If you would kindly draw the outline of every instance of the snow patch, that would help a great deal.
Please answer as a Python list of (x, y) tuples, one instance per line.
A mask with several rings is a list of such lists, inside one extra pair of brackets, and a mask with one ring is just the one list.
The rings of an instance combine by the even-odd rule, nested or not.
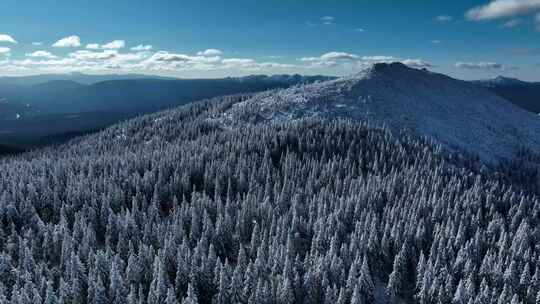
[(511, 158), (519, 146), (526, 146), (540, 152), (540, 122), (536, 116), (516, 106), (485, 89), (470, 83), (432, 72), (410, 68), (402, 64), (377, 64), (355, 75), (334, 80), (275, 91), (263, 92), (235, 105), (215, 120), (224, 125), (239, 126), (245, 123), (267, 123), (315, 117), (319, 117), (331, 119), (338, 118), (367, 121), (373, 124), (387, 127), (397, 135), (404, 129), (434, 140), (451, 150), (464, 150), (478, 155), (484, 160), (495, 161), (501, 158)]

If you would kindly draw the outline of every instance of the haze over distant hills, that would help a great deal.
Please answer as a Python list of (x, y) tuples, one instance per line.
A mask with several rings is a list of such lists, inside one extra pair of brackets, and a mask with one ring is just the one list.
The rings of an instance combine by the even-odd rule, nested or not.
[(107, 75), (99, 76), (79, 74), (67, 74), (65, 75), (45, 75), (0, 79), (0, 106), (3, 110), (0, 116), (0, 143), (32, 144), (36, 142), (41, 142), (41, 138), (56, 134), (85, 132), (101, 128), (123, 119), (180, 105), (203, 99), (224, 95), (255, 92), (332, 79), (334, 77), (318, 76), (280, 75), (269, 76), (259, 75), (236, 78), (210, 79), (186, 79), (148, 78), (142, 75)]
[[(254, 75), (243, 77), (215, 79), (178, 79), (134, 74), (122, 75), (89, 75), (78, 73), (71, 74), (45, 75), (0, 78), (0, 143), (25, 146), (45, 143), (53, 139), (58, 140), (70, 138), (75, 135), (97, 130), (124, 119), (212, 97), (242, 93), (251, 93), (300, 85), (335, 80), (337, 77), (289, 75)], [(474, 85), (482, 87), (525, 109), (536, 113), (540, 113), (540, 83), (531, 83), (504, 77), (498, 77), (490, 80), (472, 81)], [(398, 79), (389, 78), (383, 86), (389, 95), (388, 99), (398, 92), (392, 86)], [(458, 95), (448, 104), (456, 104), (469, 97)], [(442, 90), (439, 83), (433, 83), (431, 90)], [(426, 90), (421, 88), (419, 93), (425, 95)], [(341, 112), (347, 112), (348, 108), (341, 108)], [(388, 107), (387, 111), (391, 111), (396, 107)], [(419, 98), (433, 98), (424, 96), (415, 96)], [(414, 86), (419, 84), (415, 82), (408, 85)], [(386, 65), (377, 65), (378, 69)], [(395, 69), (398, 65), (389, 65)], [(345, 78), (349, 81), (355, 77)], [(399, 67), (405, 71), (404, 66)]]
[(176, 78), (152, 75), (134, 74), (103, 74), (97, 75), (74, 72), (73, 73), (57, 74), (45, 74), (25, 76), (6, 76), (0, 77), (0, 85), (18, 85), (29, 86), (54, 81), (70, 81), (88, 85), (94, 84), (99, 82), (115, 80), (144, 79), (160, 79), (164, 80), (166, 79), (171, 80)]

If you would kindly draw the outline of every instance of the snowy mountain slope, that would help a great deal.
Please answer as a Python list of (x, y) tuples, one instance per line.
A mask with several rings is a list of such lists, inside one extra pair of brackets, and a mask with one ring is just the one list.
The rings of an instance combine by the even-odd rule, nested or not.
[(499, 96), (526, 110), (536, 113), (540, 113), (540, 83), (534, 82), (527, 82), (516, 79), (502, 77), (498, 77), (490, 80), (478, 81), (474, 81), (475, 84), (486, 88)]
[(255, 123), (296, 119), (311, 117), (338, 118), (347, 118), (357, 120), (367, 120), (373, 123), (386, 126), (396, 133), (404, 129), (411, 130), (417, 134), (435, 140), (451, 150), (462, 149), (478, 155), (485, 160), (492, 161), (502, 157), (510, 159), (518, 146), (526, 146), (536, 151), (540, 151), (540, 121), (537, 116), (516, 106), (487, 90), (467, 82), (454, 79), (444, 75), (411, 68), (399, 63), (378, 64), (353, 76), (325, 82), (257, 94), (252, 98), (235, 105), (220, 117), (216, 118), (226, 125), (242, 124), (246, 122)]

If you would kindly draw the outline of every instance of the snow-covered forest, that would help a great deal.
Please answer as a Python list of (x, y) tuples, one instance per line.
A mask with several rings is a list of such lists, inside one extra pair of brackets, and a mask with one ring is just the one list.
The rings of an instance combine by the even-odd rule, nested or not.
[(213, 118), (249, 96), (234, 96), (208, 101), (132, 120), (70, 143), (0, 160), (0, 303), (142, 304), (160, 303), (339, 304), (382, 303), (531, 304), (540, 302), (540, 214), (538, 157), (524, 151), (519, 160), (487, 168), (476, 157), (448, 154), (428, 141), (410, 136), (395, 137), (390, 131), (361, 122), (342, 120), (304, 119), (294, 121), (226, 128)]

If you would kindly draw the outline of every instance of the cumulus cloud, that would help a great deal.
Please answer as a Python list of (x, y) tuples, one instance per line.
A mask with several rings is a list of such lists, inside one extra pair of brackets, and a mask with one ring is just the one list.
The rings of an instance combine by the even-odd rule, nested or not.
[(528, 14), (540, 10), (540, 0), (494, 0), (485, 5), (472, 8), (466, 12), (466, 18), (470, 20), (476, 20), (474, 21), (502, 18)]
[(84, 50), (80, 50), (69, 54), (69, 57), (80, 60), (102, 60), (111, 59), (117, 56), (118, 52), (115, 50), (106, 50), (102, 52), (97, 52)]
[(54, 47), (64, 48), (67, 47), (77, 47), (81, 46), (81, 44), (80, 37), (79, 37), (75, 35), (71, 35), (73, 36), (66, 37), (59, 40), (52, 45)]
[(364, 61), (385, 62), (389, 62), (398, 61), (398, 59), (392, 56), (382, 56), (378, 55), (380, 56), (363, 56), (362, 59)]
[(13, 43), (15, 44), (18, 43), (12, 36), (5, 34), (0, 34), (0, 42), (4, 42)]
[(457, 62), (454, 67), (475, 70), (507, 70), (518, 69), (515, 67), (511, 66), (507, 66), (500, 63), (490, 62)]
[(125, 41), (123, 40), (115, 40), (108, 43), (101, 45), (97, 43), (91, 43), (86, 45), (86, 49), (95, 50), (117, 50), (121, 49), (125, 47)]
[(401, 61), (404, 64), (411, 67), (418, 68), (429, 68), (434, 67), (432, 64), (426, 61), (418, 59), (406, 59)]
[(344, 52), (340, 52), (332, 51), (334, 52), (329, 52), (322, 55), (318, 57), (304, 57), (300, 59), (301, 61), (308, 62), (323, 62), (344, 61), (354, 61), (359, 59), (361, 58), (357, 55), (353, 54)]
[(42, 46), (43, 44), (43, 42), (32, 42), (32, 45), (37, 46)]
[(100, 49), (100, 45), (96, 43), (90, 43), (92, 44), (87, 44), (86, 47), (86, 49), (96, 50)]
[(447, 23), (452, 21), (453, 19), (453, 17), (452, 16), (444, 15), (441, 15), (434, 17), (434, 21), (441, 23)]
[(101, 46), (102, 49), (120, 49), (125, 47), (125, 41), (123, 40), (115, 40)]
[(187, 62), (192, 60), (193, 59), (191, 56), (183, 54), (177, 54), (165, 52), (157, 52), (152, 56), (150, 60), (152, 61), (159, 62)]
[(308, 68), (318, 68), (341, 67), (349, 69), (360, 69), (368, 67), (376, 63), (385, 63), (400, 62), (411, 67), (418, 68), (430, 68), (435, 66), (430, 63), (420, 59), (403, 59), (392, 56), (374, 55), (376, 56), (361, 56), (354, 54), (343, 52), (329, 52), (317, 57), (304, 57), (299, 59), (300, 61), (308, 63)]
[(220, 50), (216, 49), (206, 49), (206, 50), (198, 52), (197, 55), (200, 56), (219, 56), (223, 54), (224, 53)]
[[(293, 70), (300, 70), (335, 67), (353, 71), (380, 62), (390, 63), (398, 61), (413, 67), (432, 67), (430, 63), (420, 59), (402, 59), (391, 56), (362, 56), (352, 53), (336, 51), (325, 53), (315, 57), (307, 57), (300, 59), (301, 64), (259, 61), (253, 58), (223, 58), (223, 51), (216, 49), (208, 49), (192, 54), (188, 54), (160, 51), (152, 52), (150, 46), (141, 45), (130, 48), (130, 51), (122, 52), (118, 49), (104, 49), (104, 45), (88, 44), (85, 49), (74, 50), (64, 56), (57, 56), (45, 50), (39, 50), (26, 54), (26, 58), (14, 61), (9, 55), (9, 48), (0, 49), (0, 53), (5, 53), (2, 69), (6, 71), (41, 73), (90, 72), (95, 73), (125, 72), (130, 73), (162, 73), (180, 76), (182, 72), (205, 71), (220, 71), (220, 73), (238, 73), (242, 71), (252, 73), (289, 73)], [(280, 57), (272, 56), (271, 58), (276, 60)], [(74, 45), (67, 43), (62, 43), (62, 45)]]
[(357, 28), (353, 30), (356, 32), (363, 32), (367, 31), (363, 28)]
[(1, 54), (5, 55), (10, 53), (11, 49), (10, 51), (10, 48), (6, 47), (0, 47), (0, 54)]
[(135, 51), (148, 51), (152, 50), (153, 46), (151, 45), (146, 45), (140, 44), (136, 46), (131, 48), (130, 50)]
[(218, 56), (207, 57), (209, 56), (198, 56), (200, 55), (193, 56), (185, 54), (170, 53), (168, 52), (160, 51), (155, 53), (140, 63), (145, 69), (154, 70), (176, 71), (187, 70), (205, 70), (218, 69), (222, 59)]
[(323, 54), (320, 58), (320, 59), (325, 60), (354, 60), (358, 59), (358, 56), (353, 54), (342, 52), (328, 52), (330, 53)]
[(47, 51), (41, 50), (30, 53), (26, 53), (26, 57), (39, 58), (54, 59), (58, 57), (54, 55)]

